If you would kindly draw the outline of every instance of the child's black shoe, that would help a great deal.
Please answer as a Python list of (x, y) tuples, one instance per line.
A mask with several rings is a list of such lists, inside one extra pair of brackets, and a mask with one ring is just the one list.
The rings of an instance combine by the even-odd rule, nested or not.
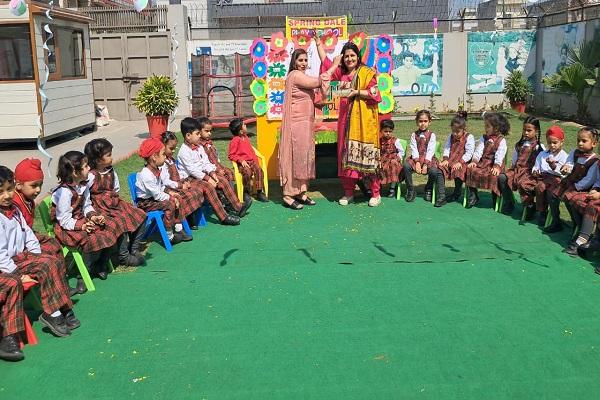
[(564, 249), (561, 251), (563, 252), (570, 255), (571, 256), (576, 257), (579, 255), (578, 252), (578, 247), (579, 247), (575, 241), (571, 241), (568, 246)]
[(432, 191), (430, 190), (426, 190), (424, 196), (424, 200), (427, 202), (431, 202), (432, 198)]
[(557, 223), (553, 223), (547, 227), (543, 229), (543, 232), (546, 233), (554, 233), (562, 231), (564, 229), (562, 225), (563, 224), (559, 222)]
[(545, 226), (548, 213), (546, 212), (540, 212), (538, 216), (537, 225), (543, 228)]
[(8, 335), (0, 339), (0, 359), (8, 361), (20, 361), (24, 359), (24, 355), (20, 348), (16, 335)]
[(77, 278), (77, 283), (75, 287), (71, 288), (70, 287), (69, 296), (71, 297), (77, 294), (82, 294), (86, 292), (87, 292), (87, 287), (86, 287), (82, 278)]
[(414, 188), (415, 187), (408, 187), (407, 189), (406, 198), (405, 198), (407, 202), (412, 202), (415, 200), (416, 196), (416, 192)]
[(238, 215), (237, 216), (241, 218), (247, 215), (249, 209), (252, 204), (253, 201), (251, 197), (250, 196), (246, 202), (245, 200), (243, 204), (242, 202), (242, 207), (238, 213), (237, 212)]
[(73, 311), (74, 310), (68, 310), (64, 315), (65, 320), (67, 328), (72, 331), (72, 330), (76, 329), (81, 326), (80, 322), (76, 317)]
[(436, 201), (434, 205), (434, 207), (438, 207), (438, 208), (443, 206), (447, 204), (447, 201), (445, 197), (441, 197), (441, 198), (436, 199)]
[(235, 226), (240, 224), (240, 218), (237, 216), (233, 215), (229, 215), (220, 223), (223, 225)]
[(506, 215), (510, 215), (513, 213), (515, 206), (515, 204), (511, 201), (509, 202), (505, 202), (503, 205), (501, 212)]
[(267, 202), (269, 201), (267, 197), (264, 192), (260, 191), (258, 191), (256, 195), (256, 199), (260, 202)]
[(479, 196), (478, 198), (477, 190), (472, 188), (469, 188), (469, 195), (467, 203), (466, 208), (471, 208), (476, 205), (479, 201)]
[(179, 232), (175, 232), (174, 236), (176, 237), (179, 236), (180, 240), (181, 238), (180, 242), (188, 242), (193, 240), (193, 237), (187, 234), (183, 231)]
[(396, 190), (391, 188), (389, 191), (388, 195), (386, 196), (389, 198), (395, 198), (396, 196)]
[(42, 313), (39, 317), (39, 321), (51, 331), (55, 336), (62, 337), (66, 337), (70, 335), (70, 331), (67, 326), (64, 316), (62, 314), (56, 317), (52, 317), (52, 316), (46, 313)]
[(525, 208), (524, 220), (527, 221), (531, 221), (534, 219), (536, 210), (535, 207), (536, 206), (530, 205)]

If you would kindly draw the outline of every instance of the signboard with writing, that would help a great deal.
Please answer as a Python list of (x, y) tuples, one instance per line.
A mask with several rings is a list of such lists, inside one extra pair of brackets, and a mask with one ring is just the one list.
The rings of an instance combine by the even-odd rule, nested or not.
[(286, 36), (290, 39), (300, 36), (314, 37), (315, 35), (319, 37), (331, 34), (340, 39), (348, 39), (347, 22), (347, 16), (341, 16), (339, 17), (286, 17)]

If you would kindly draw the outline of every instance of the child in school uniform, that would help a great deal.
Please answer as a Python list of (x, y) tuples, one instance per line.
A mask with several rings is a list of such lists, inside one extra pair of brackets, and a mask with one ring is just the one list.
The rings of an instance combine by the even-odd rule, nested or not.
[(537, 182), (532, 172), (537, 156), (543, 149), (540, 139), (540, 133), (541, 131), (540, 122), (537, 118), (529, 116), (524, 120), (523, 124), (522, 137), (515, 145), (512, 157), (511, 167), (498, 176), (498, 185), (503, 198), (503, 206), (501, 212), (507, 215), (511, 214), (515, 207), (513, 195), (513, 191), (519, 191), (522, 203), (525, 208), (525, 220), (529, 220), (533, 219), (535, 212), (534, 198), (535, 188)]
[(145, 160), (145, 167), (136, 175), (136, 190), (137, 206), (148, 212), (159, 210), (164, 211), (163, 220), (171, 244), (175, 244), (193, 240), (193, 238), (184, 232), (182, 222), (187, 216), (182, 212), (181, 203), (181, 198), (178, 193), (172, 192), (167, 194), (167, 188), (161, 178), (161, 169), (165, 162), (165, 147), (161, 140), (157, 138), (150, 138), (143, 141), (137, 154)]
[(535, 193), (535, 202), (538, 213), (538, 225), (542, 227), (545, 225), (548, 209), (548, 203), (551, 193), (559, 189), (562, 176), (561, 170), (567, 160), (568, 154), (563, 150), (564, 136), (564, 132), (560, 127), (555, 125), (549, 128), (546, 133), (547, 149), (538, 154), (532, 173), (536, 180)]
[(84, 151), (90, 167), (90, 172), (88, 178), (88, 183), (92, 204), (95, 209), (114, 221), (116, 229), (114, 233), (118, 238), (117, 243), (118, 259), (119, 265), (132, 266), (139, 266), (143, 264), (145, 259), (141, 252), (141, 244), (145, 231), (146, 212), (123, 200), (119, 197), (120, 185), (119, 178), (112, 165), (112, 144), (104, 138), (98, 138), (86, 143)]
[(235, 181), (233, 170), (223, 165), (220, 161), (217, 149), (214, 145), (211, 139), (212, 131), (212, 123), (208, 117), (201, 117), (197, 119), (200, 131), (200, 139), (199, 143), (204, 149), (210, 161), (216, 168), (216, 173), (220, 180), (222, 178), (230, 183)]
[(165, 147), (165, 162), (161, 169), (161, 173), (160, 177), (166, 189), (167, 193), (173, 193), (179, 196), (180, 200), (180, 213), (188, 216), (187, 220), (192, 230), (198, 229), (196, 220), (193, 215), (202, 205), (204, 201), (203, 189), (197, 185), (193, 185), (187, 180), (182, 180), (179, 174), (176, 162), (174, 158), (174, 153), (177, 147), (178, 141), (177, 136), (172, 131), (165, 131), (161, 136), (161, 140)]
[(243, 205), (238, 199), (228, 180), (219, 177), (216, 172), (216, 166), (211, 163), (203, 147), (199, 145), (200, 137), (199, 121), (189, 117), (183, 119), (181, 123), (181, 131), (184, 136), (184, 142), (181, 146), (178, 155), (180, 177), (204, 188), (204, 196), (211, 204), (222, 225), (239, 225), (241, 217), (246, 215), (252, 203), (252, 198), (245, 199)]
[(0, 273), (0, 359), (14, 362), (24, 360), (24, 355), (20, 347), (20, 338), (24, 333), (25, 329), (23, 313), (23, 286), (20, 278), (13, 274), (6, 274)]
[[(13, 200), (14, 205), (18, 207), (25, 219), (29, 227), (33, 229), (33, 225), (35, 217), (35, 200), (40, 193), (43, 184), (44, 176), (41, 166), (41, 160), (32, 158), (30, 159), (25, 159), (18, 163), (14, 170), (15, 182), (15, 192)], [(59, 241), (39, 232), (34, 232), (40, 244), (43, 253), (52, 254), (62, 258), (62, 247)]]
[[(114, 222), (97, 211), (92, 205), (87, 181), (89, 177), (89, 168), (86, 156), (78, 151), (69, 151), (59, 158), (57, 176), (60, 184), (52, 192), (52, 206), (51, 215), (54, 222), (54, 231), (57, 239), (64, 245), (80, 249), (85, 264), (90, 272), (94, 273), (102, 280), (107, 279), (110, 256), (118, 238), (115, 234), (117, 230)], [(78, 276), (77, 285), (77, 293), (84, 293), (86, 289), (82, 279)]]
[(72, 309), (73, 305), (69, 296), (69, 291), (64, 272), (64, 260), (52, 254), (42, 254), (39, 242), (20, 211), (13, 203), (15, 182), (13, 173), (6, 167), (0, 165), (0, 275), (9, 274), (16, 276), (23, 282), (36, 281), (39, 285), (43, 311), (38, 320), (58, 337), (65, 337), (70, 335), (71, 331), (78, 328), (80, 324)]
[(544, 233), (554, 233), (562, 230), (563, 228), (560, 218), (559, 210), (560, 200), (563, 200), (574, 224), (578, 226), (583, 230), (582, 221), (582, 215), (575, 209), (573, 205), (577, 200), (585, 197), (596, 181), (600, 172), (598, 165), (598, 158), (594, 151), (598, 141), (598, 131), (590, 127), (585, 127), (580, 129), (577, 135), (577, 148), (570, 153), (565, 164), (561, 169), (563, 175), (568, 174), (561, 182), (559, 187), (551, 194), (549, 201), (549, 208), (552, 218), (552, 224), (544, 229)]
[(461, 192), (462, 186), (466, 178), (467, 165), (472, 159), (475, 148), (475, 141), (473, 135), (467, 132), (466, 126), (467, 122), (467, 113), (461, 110), (452, 120), (450, 124), (452, 132), (448, 137), (444, 145), (443, 152), (443, 160), (439, 162), (437, 167), (439, 171), (436, 181), (437, 183), (438, 193), (445, 193), (445, 180), (453, 179), (455, 184), (453, 193), (448, 196), (438, 196), (435, 206), (439, 207), (448, 202), (458, 201), (461, 197)]
[(507, 148), (505, 136), (509, 134), (510, 128), (510, 124), (504, 115), (497, 113), (486, 113), (484, 119), (485, 133), (481, 139), (477, 142), (472, 161), (468, 165), (466, 179), (466, 184), (469, 190), (467, 204), (467, 208), (470, 208), (477, 204), (479, 200), (477, 189), (487, 189), (492, 191), (492, 199), (500, 195), (497, 183), (497, 177), (502, 171), (506, 154)]
[(247, 129), (246, 125), (241, 118), (237, 118), (230, 121), (229, 128), (233, 136), (229, 146), (228, 156), (231, 161), (237, 163), (239, 170), (243, 177), (243, 183), (245, 192), (249, 195), (251, 191), (253, 180), (256, 190), (256, 200), (263, 202), (269, 202), (264, 192), (264, 184), (263, 173), (257, 157), (251, 144), (250, 140), (247, 135)]
[(425, 189), (424, 199), (431, 202), (433, 185), (437, 172), (437, 160), (434, 155), (436, 147), (436, 135), (428, 129), (432, 118), (429, 110), (421, 110), (416, 113), (415, 120), (419, 129), (411, 134), (410, 145), (411, 154), (410, 158), (405, 161), (403, 168), (405, 181), (407, 185), (407, 193), (405, 198), (407, 202), (415, 201), (416, 193), (413, 183), (413, 172), (423, 175), (428, 175), (428, 180)]
[(405, 150), (402, 145), (399, 139), (394, 136), (394, 122), (390, 119), (380, 120), (380, 148), (381, 166), (379, 176), (381, 185), (385, 185), (390, 184), (390, 188), (388, 197), (395, 197), (398, 189), (398, 185), (403, 178), (401, 175), (403, 170), (402, 163), (405, 154)]

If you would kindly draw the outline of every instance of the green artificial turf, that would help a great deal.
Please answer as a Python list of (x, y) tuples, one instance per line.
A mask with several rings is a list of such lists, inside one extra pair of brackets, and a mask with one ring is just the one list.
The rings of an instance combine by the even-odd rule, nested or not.
[(209, 225), (195, 232), (193, 242), (176, 245), (171, 254), (155, 243), (149, 248), (145, 267), (112, 274), (107, 281), (96, 281), (98, 291), (78, 296), (76, 311), (83, 324), (70, 338), (60, 339), (41, 332), (39, 321), (33, 324), (41, 343), (25, 347), (26, 360), (16, 364), (0, 363), (0, 399), (414, 399), (596, 399), (600, 389), (597, 377), (599, 315), (595, 306), (600, 280), (592, 271), (590, 263), (561, 253), (569, 233), (546, 236), (533, 224), (519, 225), (518, 220), (492, 212), (490, 196), (482, 195), (482, 206), (467, 211), (456, 202), (438, 210), (419, 198), (414, 204), (387, 198), (379, 208), (369, 208), (364, 201), (345, 207), (337, 206), (333, 182), (315, 182), (317, 205), (296, 213), (275, 203), (254, 204), (240, 227), (222, 227), (209, 217)]

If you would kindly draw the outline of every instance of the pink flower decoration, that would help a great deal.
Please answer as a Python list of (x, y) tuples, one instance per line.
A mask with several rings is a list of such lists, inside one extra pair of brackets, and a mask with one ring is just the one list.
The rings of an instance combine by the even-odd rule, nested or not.
[(288, 43), (288, 39), (285, 37), (283, 32), (272, 33), (270, 43), (270, 47), (272, 51), (281, 51), (285, 49)]
[(321, 38), (321, 41), (323, 45), (324, 50), (329, 51), (327, 52), (335, 50), (336, 46), (338, 42), (338, 38), (333, 32), (329, 32)]
[(283, 110), (283, 105), (279, 104), (274, 104), (276, 105), (272, 105), (270, 109), (270, 114), (282, 114)]
[(268, 53), (267, 58), (272, 63), (276, 62), (280, 62), (284, 61), (288, 58), (289, 54), (285, 48), (284, 50), (276, 51), (273, 50)]
[(349, 36), (349, 41), (353, 42), (357, 47), (361, 50), (365, 43), (366, 35), (364, 32), (356, 32)]
[(295, 49), (296, 49), (300, 48), (305, 50), (309, 47), (310, 43), (310, 36), (302, 34), (298, 34), (300, 35), (295, 36), (292, 38), (294, 45)]

